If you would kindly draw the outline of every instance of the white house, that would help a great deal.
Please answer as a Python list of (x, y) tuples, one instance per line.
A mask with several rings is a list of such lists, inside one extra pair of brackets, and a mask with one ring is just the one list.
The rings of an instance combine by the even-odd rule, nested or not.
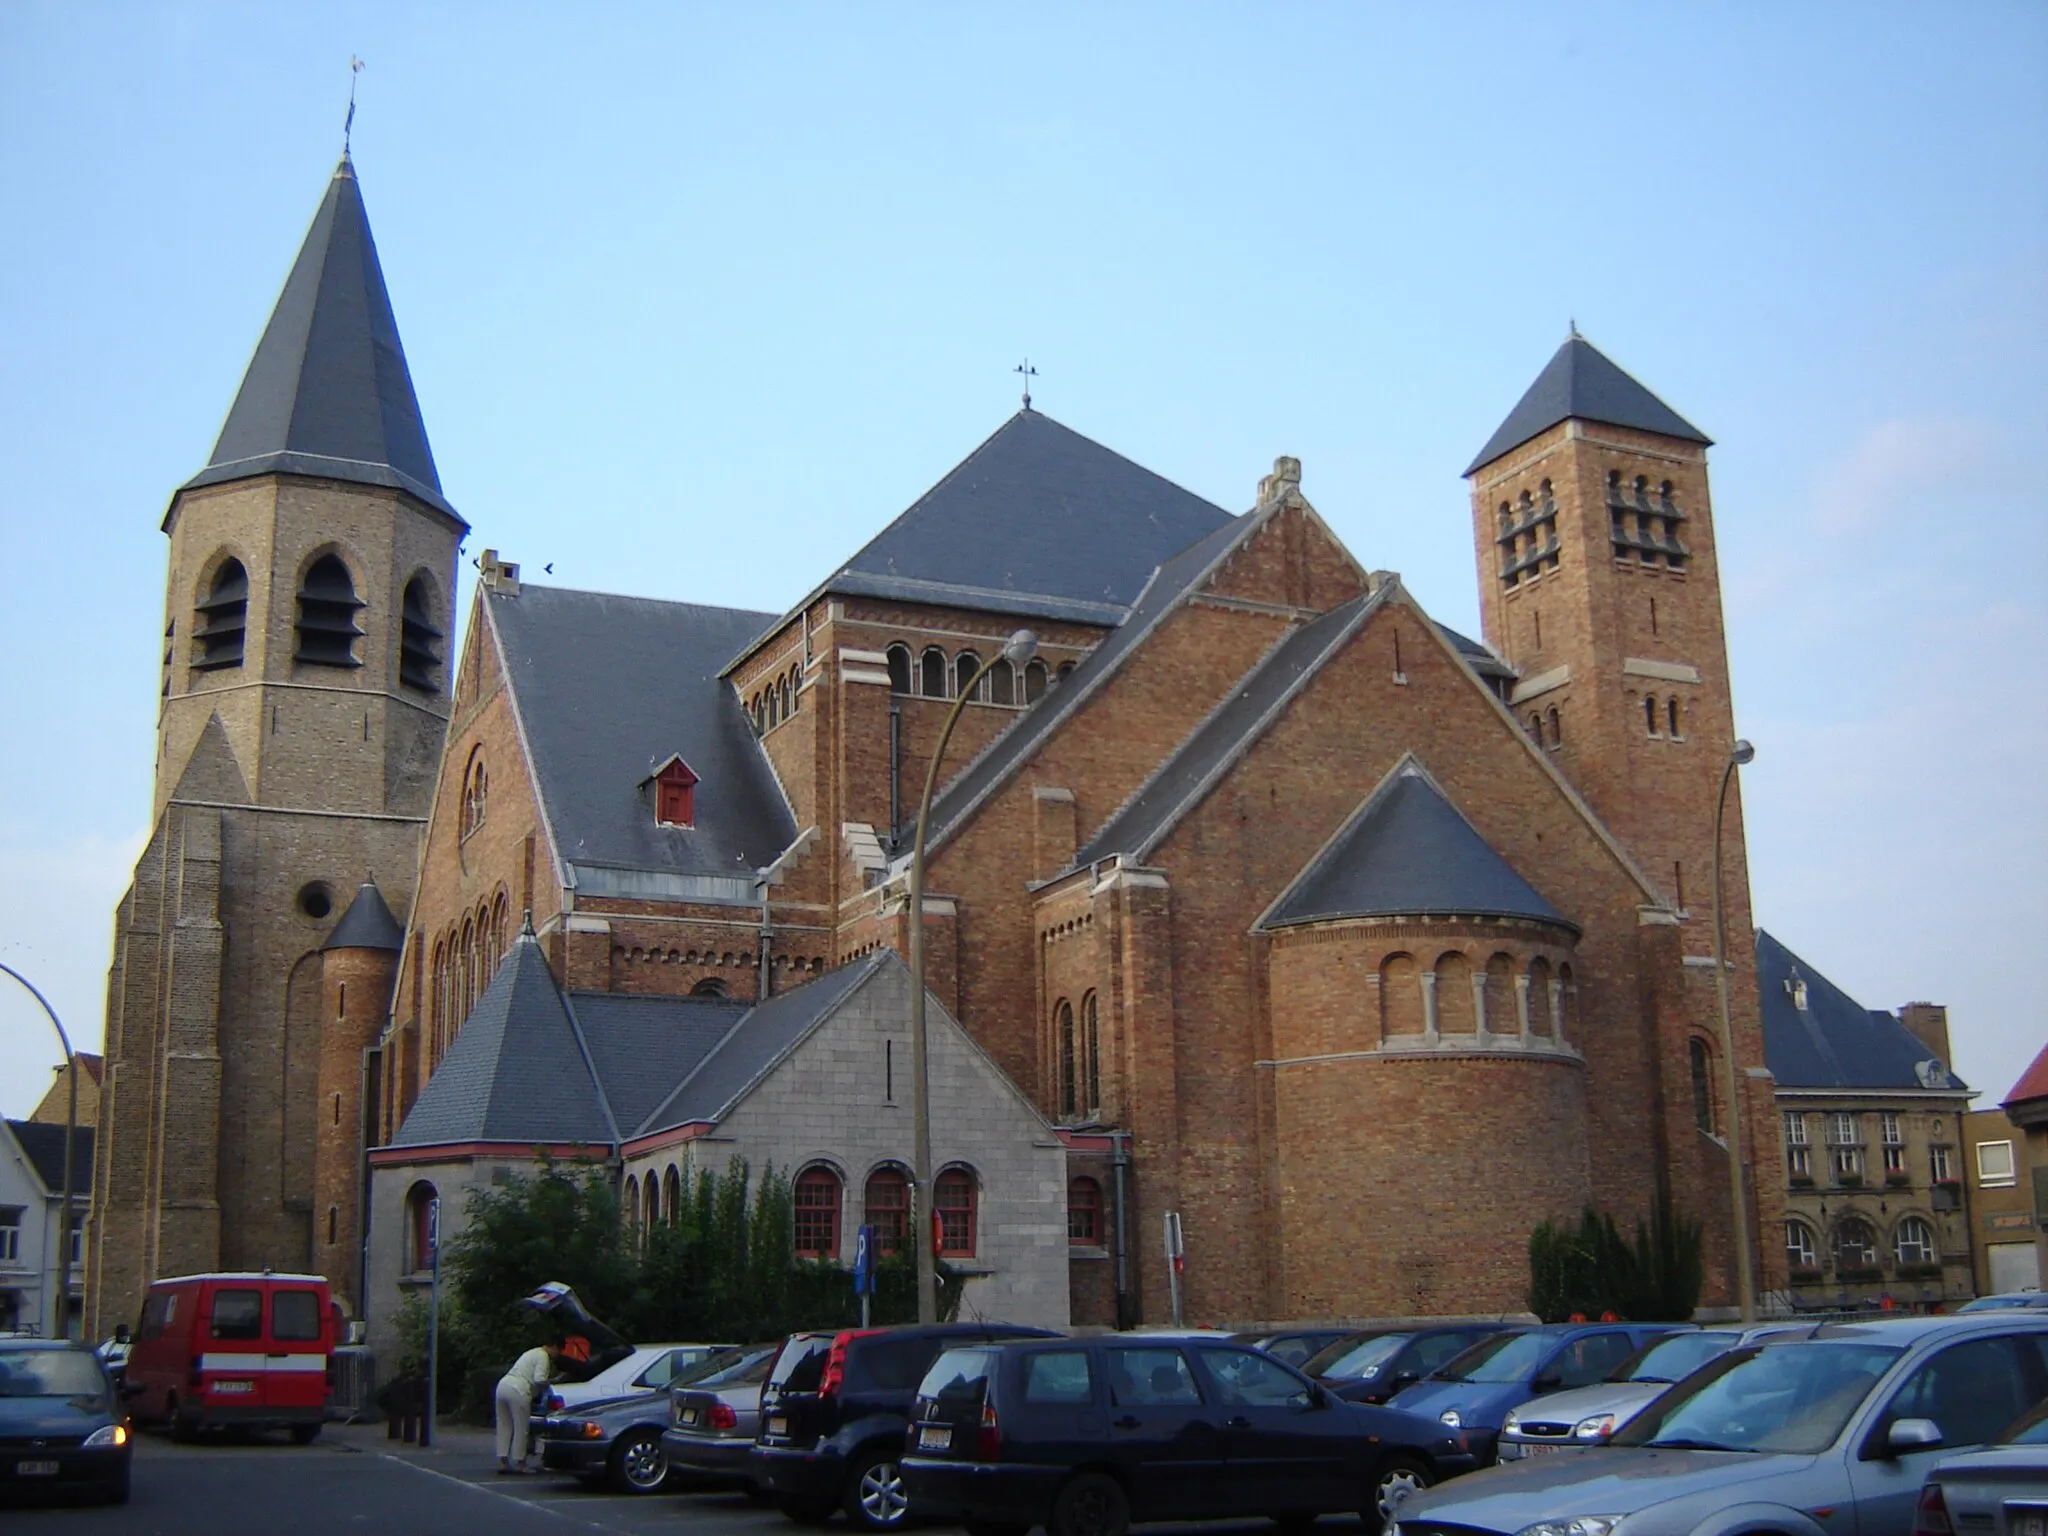
[[(8, 1119), (0, 1124), (0, 1334), (18, 1332), (47, 1337), (55, 1334), (60, 1254), (58, 1239), (62, 1218), (64, 1125)], [(84, 1287), (82, 1253), (76, 1234), (83, 1229), (92, 1182), (93, 1128), (80, 1126), (74, 1144), (74, 1229), (70, 1291), (70, 1332), (76, 1336)]]

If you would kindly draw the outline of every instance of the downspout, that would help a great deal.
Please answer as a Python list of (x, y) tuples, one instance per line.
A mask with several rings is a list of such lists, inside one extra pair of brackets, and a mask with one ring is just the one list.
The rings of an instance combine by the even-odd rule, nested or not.
[(760, 894), (760, 917), (757, 950), (758, 977), (757, 984), (757, 1001), (764, 1002), (771, 996), (772, 975), (771, 960), (772, 928), (770, 910), (770, 890), (769, 869), (757, 870), (757, 884)]
[(360, 1317), (368, 1323), (369, 1253), (371, 1216), (370, 1196), (371, 1192), (369, 1153), (375, 1136), (370, 1124), (371, 1115), (377, 1115), (381, 1121), (381, 1105), (373, 1105), (370, 1090), (372, 1080), (380, 1081), (379, 1095), (381, 1099), (381, 1072), (372, 1073), (372, 1057), (378, 1057), (381, 1066), (381, 1046), (372, 1044), (362, 1049), (359, 1084), (360, 1145), (358, 1176), (358, 1236), (355, 1295)]
[(1114, 1260), (1116, 1327), (1123, 1329), (1133, 1326), (1138, 1319), (1130, 1315), (1126, 1213), (1127, 1171), (1131, 1165), (1129, 1131), (1112, 1132), (1115, 1199)]
[(901, 721), (900, 700), (892, 691), (889, 721), (889, 751), (890, 841), (892, 852), (898, 840), (901, 824), (900, 791), (901, 737)]

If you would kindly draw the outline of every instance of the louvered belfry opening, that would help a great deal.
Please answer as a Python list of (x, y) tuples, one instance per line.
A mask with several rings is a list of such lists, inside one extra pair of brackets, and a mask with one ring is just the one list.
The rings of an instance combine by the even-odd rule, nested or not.
[(438, 673), (442, 658), (438, 646), (445, 633), (433, 623), (432, 601), (427, 578), (417, 575), (405, 588), (401, 618), (400, 676), (404, 685), (429, 693), (438, 692)]
[(341, 667), (361, 666), (353, 645), (363, 632), (356, 622), (356, 612), (366, 605), (357, 598), (348, 569), (338, 556), (328, 553), (309, 567), (298, 594), (295, 661), (306, 664)]
[(244, 661), (249, 586), (246, 571), (241, 561), (231, 557), (224, 561), (215, 575), (205, 599), (197, 605), (198, 622), (193, 634), (200, 650), (192, 665), (197, 671), (239, 667)]

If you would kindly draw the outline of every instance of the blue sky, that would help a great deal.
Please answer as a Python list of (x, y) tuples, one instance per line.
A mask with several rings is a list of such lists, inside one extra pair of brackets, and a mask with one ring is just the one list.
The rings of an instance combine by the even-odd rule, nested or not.
[[(1464, 466), (1565, 334), (1568, 320), (1709, 434), (1739, 726), (1760, 748), (1745, 780), (1759, 921), (1868, 1006), (1947, 1002), (1960, 1072), (1996, 1100), (2048, 1037), (2034, 963), (2048, 910), (2041, 548), (2048, 498), (2037, 468), (2048, 394), (2048, 9), (2037, 5), (874, 6), (80, 5), (16, 2), (0, 10), (0, 456), (8, 467), (1, 508), (0, 957), (38, 977), (84, 1044), (99, 1037), (111, 910), (147, 828), (167, 498), (204, 460), (338, 152), (350, 54), (364, 57), (354, 154), (446, 491), (486, 545), (563, 584), (781, 609), (974, 446), (1015, 407), (1014, 363), (1029, 354), (1049, 414), (1236, 511), (1278, 453), (1302, 457), (1307, 494), (1366, 564), (1397, 570), (1446, 623), (1477, 632)], [(30, 1004), (0, 992), (0, 1111), (30, 1108), (55, 1055)]]

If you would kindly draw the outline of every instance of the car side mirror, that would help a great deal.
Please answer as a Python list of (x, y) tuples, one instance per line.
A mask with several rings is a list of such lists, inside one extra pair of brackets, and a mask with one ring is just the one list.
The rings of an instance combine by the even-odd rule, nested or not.
[(1396, 1390), (1416, 1382), (1421, 1379), (1418, 1372), (1411, 1370), (1403, 1370), (1394, 1374), (1387, 1384), (1389, 1389)]
[(1547, 1374), (1535, 1378), (1531, 1384), (1534, 1391), (1539, 1394), (1546, 1393), (1558, 1389), (1562, 1384), (1561, 1377), (1555, 1374)]
[(125, 1398), (133, 1398), (141, 1395), (145, 1388), (143, 1383), (123, 1380), (120, 1384), (118, 1389), (121, 1396)]
[(1903, 1418), (1892, 1422), (1886, 1437), (1886, 1451), (1893, 1456), (1939, 1447), (1943, 1442), (1943, 1435), (1937, 1423), (1927, 1418)]

